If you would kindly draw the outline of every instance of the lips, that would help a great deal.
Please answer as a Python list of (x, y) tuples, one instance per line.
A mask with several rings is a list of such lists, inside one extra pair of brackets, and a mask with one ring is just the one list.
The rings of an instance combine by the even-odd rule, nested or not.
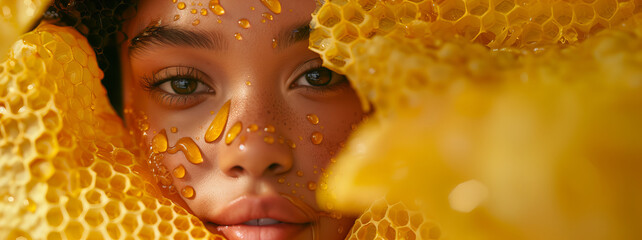
[(283, 197), (277, 196), (256, 197), (242, 196), (233, 201), (225, 207), (219, 212), (209, 218), (208, 228), (222, 233), (230, 239), (292, 239), (303, 232), (312, 222), (313, 216), (308, 216), (299, 208)]

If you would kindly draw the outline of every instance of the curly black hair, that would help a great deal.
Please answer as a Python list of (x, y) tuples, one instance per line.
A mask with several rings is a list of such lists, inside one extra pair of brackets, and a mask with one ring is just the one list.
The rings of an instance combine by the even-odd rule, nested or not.
[(122, 30), (122, 23), (136, 14), (136, 7), (139, 0), (54, 0), (44, 15), (44, 19), (54, 22), (55, 24), (69, 26), (73, 27), (86, 37), (90, 45), (92, 46), (96, 53), (98, 64), (105, 74), (102, 82), (106, 89), (111, 103), (115, 110), (122, 116), (122, 111), (121, 76), (117, 46), (128, 38)]

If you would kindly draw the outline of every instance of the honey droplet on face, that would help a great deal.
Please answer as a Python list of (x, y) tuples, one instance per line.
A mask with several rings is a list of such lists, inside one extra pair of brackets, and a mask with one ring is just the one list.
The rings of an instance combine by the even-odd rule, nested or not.
[(157, 153), (162, 153), (166, 151), (167, 151), (168, 145), (167, 135), (166, 134), (165, 130), (164, 128), (161, 132), (154, 136), (152, 140), (152, 152)]
[(230, 128), (227, 134), (225, 139), (225, 143), (229, 145), (232, 141), (234, 141), (241, 131), (242, 129), (242, 123), (239, 121), (238, 121)]
[(197, 145), (192, 139), (188, 137), (184, 137), (184, 138), (179, 139), (175, 146), (167, 150), (167, 152), (173, 154), (179, 151), (182, 151), (186, 157), (188, 161), (194, 164), (199, 164), (203, 162), (203, 159), (200, 150)]
[(310, 181), (309, 183), (308, 181), (308, 189), (312, 191), (315, 191), (317, 188), (317, 184), (314, 182)]
[(264, 129), (265, 132), (274, 133), (275, 131), (275, 127), (271, 125), (267, 125)]
[(319, 123), (319, 119), (317, 115), (313, 114), (308, 114), (306, 117), (309, 122), (314, 125), (315, 125)]
[(272, 48), (275, 49), (278, 45), (277, 41), (274, 37), (272, 40)]
[(258, 125), (254, 124), (252, 124), (245, 130), (248, 132), (256, 132), (258, 129)]
[(194, 197), (195, 193), (194, 188), (190, 186), (187, 186), (181, 190), (181, 192), (182, 196), (186, 198), (191, 199)]
[(175, 133), (179, 130), (175, 127), (171, 127), (170, 130), (172, 133)]
[(219, 110), (215, 116), (207, 130), (204, 138), (206, 142), (211, 142), (219, 138), (226, 124), (228, 119), (231, 100), (228, 100)]
[(326, 183), (322, 183), (321, 182), (320, 187), (322, 190), (327, 190), (328, 187)]
[(311, 135), (311, 139), (312, 143), (316, 145), (320, 144), (323, 140), (323, 134), (319, 132), (315, 132)]
[(278, 181), (278, 183), (282, 184), (286, 181), (285, 180), (284, 178), (280, 178), (276, 181)]
[(250, 10), (254, 11), (255, 9), (255, 7), (250, 7)]
[(262, 16), (264, 19), (273, 20), (273, 15), (269, 13), (265, 12), (267, 13), (262, 13)]
[(236, 40), (242, 40), (243, 39), (241, 34), (239, 33), (235, 33), (234, 36)]
[(290, 140), (286, 140), (286, 144), (292, 149), (295, 149), (296, 148), (296, 144), (292, 141)]
[(298, 170), (296, 174), (298, 175), (296, 176), (302, 177), (304, 175), (302, 171), (300, 170), (299, 171)]
[(211, 0), (209, 3), (209, 7), (212, 12), (219, 16), (224, 14), (225, 12), (224, 8), (219, 4), (219, 0)]
[(204, 16), (206, 16), (208, 13), (207, 9), (204, 8), (200, 10), (200, 14)]
[(251, 26), (249, 20), (245, 19), (240, 19), (238, 22), (239, 26), (245, 29), (251, 28), (249, 27)]
[(194, 26), (198, 26), (196, 25), (200, 24), (200, 21), (201, 20), (197, 19), (193, 21), (192, 24)]
[(282, 13), (281, 12), (281, 5), (279, 0), (261, 0), (261, 3), (266, 6), (269, 10), (276, 14)]
[(186, 4), (184, 2), (180, 2), (177, 4), (177, 8), (180, 10), (182, 10), (186, 8)]
[(267, 136), (265, 137), (264, 138), (264, 142), (268, 143), (269, 144), (275, 143), (274, 142), (274, 138), (271, 136)]
[(189, 11), (193, 14), (196, 14), (197, 12), (197, 10), (196, 9), (192, 9)]
[(219, 23), (219, 24), (223, 22), (219, 19), (217, 19), (217, 23)]
[(176, 14), (178, 15), (175, 15), (173, 19), (175, 20), (173, 21), (176, 21), (180, 19), (180, 15)]
[(180, 179), (184, 178), (186, 174), (186, 170), (183, 165), (180, 165), (174, 169), (173, 172), (174, 177)]
[(251, 86), (253, 84), (249, 81), (247, 81), (244, 83), (248, 86)]

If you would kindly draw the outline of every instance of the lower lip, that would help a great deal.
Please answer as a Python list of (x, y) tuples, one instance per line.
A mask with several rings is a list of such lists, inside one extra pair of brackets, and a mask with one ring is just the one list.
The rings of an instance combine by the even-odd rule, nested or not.
[(264, 225), (260, 226), (244, 225), (220, 226), (216, 226), (216, 231), (223, 233), (229, 240), (246, 239), (277, 240), (288, 239), (293, 239), (304, 230), (307, 224), (278, 223), (280, 224)]

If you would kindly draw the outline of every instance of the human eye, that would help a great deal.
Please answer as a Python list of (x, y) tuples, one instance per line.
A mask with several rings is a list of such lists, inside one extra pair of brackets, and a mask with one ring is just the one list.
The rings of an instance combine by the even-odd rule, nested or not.
[(177, 67), (170, 67), (157, 71), (150, 77), (143, 77), (143, 86), (159, 104), (172, 108), (187, 108), (195, 105), (203, 101), (207, 95), (214, 95), (214, 90), (204, 82), (206, 77), (205, 74), (192, 67), (187, 67), (179, 66)]
[(328, 91), (332, 90), (336, 87), (343, 86), (347, 81), (345, 76), (339, 74), (327, 68), (319, 66), (313, 66), (301, 74), (290, 84), (290, 88), (300, 88), (302, 87), (317, 91)]

